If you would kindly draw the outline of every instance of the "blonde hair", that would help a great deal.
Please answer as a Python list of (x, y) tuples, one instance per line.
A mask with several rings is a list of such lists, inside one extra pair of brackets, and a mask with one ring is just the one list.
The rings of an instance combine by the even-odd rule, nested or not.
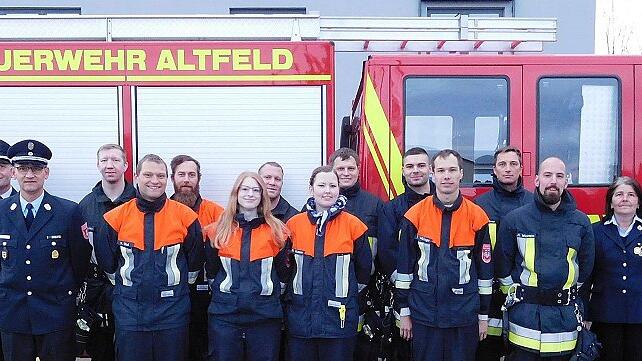
[(260, 176), (255, 172), (250, 172), (246, 171), (241, 173), (237, 178), (232, 189), (227, 206), (214, 227), (208, 227), (211, 234), (215, 234), (213, 238), (210, 236), (210, 241), (213, 247), (220, 249), (226, 247), (235, 231), (238, 229), (239, 225), (235, 218), (238, 210), (238, 195), (241, 184), (246, 178), (254, 179), (259, 185), (261, 189), (261, 199), (258, 208), (258, 212), (259, 216), (263, 216), (267, 225), (271, 228), (272, 237), (274, 244), (280, 248), (284, 247), (285, 239), (290, 235), (284, 224), (272, 214), (270, 201), (265, 184)]

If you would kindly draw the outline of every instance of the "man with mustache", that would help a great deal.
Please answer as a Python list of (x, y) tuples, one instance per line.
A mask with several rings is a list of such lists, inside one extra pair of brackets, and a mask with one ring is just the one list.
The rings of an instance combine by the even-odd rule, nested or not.
[[(94, 187), (90, 193), (83, 198), (79, 204), (83, 217), (87, 223), (83, 231), (87, 239), (93, 244), (95, 232), (104, 224), (103, 214), (123, 204), (136, 196), (135, 187), (124, 179), (124, 174), (128, 167), (125, 150), (118, 144), (105, 144), (97, 150), (97, 168), (101, 175), (101, 179)], [(86, 324), (85, 331), (88, 327), (89, 333), (84, 346), (82, 337), (77, 337), (78, 348), (86, 347), (86, 351), (92, 360), (103, 361), (111, 361), (115, 360), (114, 341), (114, 321), (111, 307), (113, 287), (113, 275), (108, 275), (98, 267), (94, 251), (92, 254), (90, 268), (84, 283), (84, 299), (81, 304), (86, 313), (81, 316)], [(94, 311), (99, 317), (87, 319)], [(79, 334), (82, 335), (82, 328)]]
[(557, 157), (550, 157), (541, 162), (535, 181), (536, 188), (534, 201), (509, 213), (501, 222), (495, 251), (496, 261), (496, 274), (503, 288), (508, 288), (508, 300), (514, 299), (516, 303), (508, 305), (508, 324), (504, 323), (504, 329), (508, 331), (508, 340), (513, 347), (506, 361), (525, 361), (536, 360), (567, 361), (576, 347), (578, 321), (575, 313), (583, 311), (577, 301), (580, 286), (589, 278), (594, 260), (594, 237), (588, 217), (577, 209), (573, 198), (567, 189), (568, 179), (564, 162)]
[(281, 221), (285, 223), (293, 216), (299, 213), (290, 203), (281, 196), (281, 189), (282, 191), (284, 172), (282, 166), (276, 162), (266, 162), (258, 168), (258, 173), (266, 184), (267, 191), (271, 202), (272, 210), (272, 214)]
[[(497, 227), (507, 213), (533, 200), (533, 194), (524, 189), (522, 182), (522, 157), (521, 152), (517, 147), (507, 146), (497, 150), (494, 154), (493, 171), (493, 189), (476, 198), (475, 203), (482, 207), (490, 219), (489, 228), (492, 248), (495, 248)], [(502, 319), (501, 306), (505, 299), (505, 294), (500, 291), (498, 282), (494, 281), (490, 312), (488, 337), (479, 343), (476, 357), (476, 361), (499, 361), (506, 353), (502, 336)]]
[[(212, 201), (202, 198), (200, 194), (200, 182), (201, 178), (200, 163), (190, 155), (177, 155), (170, 163), (174, 193), (171, 199), (186, 205), (198, 214), (199, 223), (203, 229), (214, 224), (223, 212), (224, 208)], [(194, 284), (190, 284), (191, 310), (189, 332), (189, 361), (202, 361), (206, 359), (208, 351), (207, 310), (211, 296), (204, 270), (201, 269)]]

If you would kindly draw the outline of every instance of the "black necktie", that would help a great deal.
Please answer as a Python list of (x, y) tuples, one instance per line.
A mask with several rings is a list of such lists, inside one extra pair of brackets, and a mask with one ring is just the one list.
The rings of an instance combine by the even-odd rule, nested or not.
[(26, 204), (27, 214), (25, 217), (25, 222), (27, 229), (31, 229), (30, 228), (34, 220), (33, 207), (34, 206), (30, 203)]

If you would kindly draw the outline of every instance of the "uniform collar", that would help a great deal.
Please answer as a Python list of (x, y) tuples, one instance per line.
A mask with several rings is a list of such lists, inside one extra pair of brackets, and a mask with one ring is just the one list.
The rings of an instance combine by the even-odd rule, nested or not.
[(37, 198), (33, 201), (29, 202), (24, 199), (21, 194), (20, 198), (20, 202), (23, 215), (26, 216), (27, 212), (26, 206), (30, 202), (33, 206), (33, 211), (34, 217), (36, 216), (41, 204), (43, 199), (44, 199), (45, 192), (43, 190), (43, 193)]
[(136, 191), (136, 203), (139, 210), (144, 213), (156, 213), (160, 211), (166, 203), (167, 199), (165, 192), (158, 198), (152, 201), (148, 201), (142, 197), (139, 191)]
[(12, 195), (13, 195), (15, 190), (10, 186), (8, 190), (4, 194), (0, 194), (0, 199), (5, 199)]
[(536, 206), (542, 211), (554, 213), (563, 213), (575, 210), (576, 208), (576, 203), (573, 197), (567, 189), (562, 192), (561, 199), (560, 203), (557, 209), (554, 211), (545, 203), (539, 190), (539, 188), (536, 188), (534, 194), (534, 198)]
[(285, 216), (291, 206), (282, 196), (279, 196), (279, 200), (277, 203), (276, 207), (272, 210), (272, 214), (276, 216)]
[(516, 197), (520, 195), (524, 192), (522, 179), (521, 175), (518, 179), (518, 181), (517, 186), (515, 190), (511, 191), (506, 190), (502, 184), (499, 181), (495, 175), (495, 174), (492, 175), (493, 181), (493, 188), (497, 193), (507, 197)]
[(131, 183), (125, 181), (125, 186), (122, 193), (117, 199), (112, 202), (110, 198), (104, 193), (104, 189), (102, 187), (102, 181), (99, 181), (92, 190), (96, 197), (96, 200), (101, 203), (109, 203), (120, 204), (124, 203), (133, 198), (136, 197), (136, 190)]
[(433, 202), (435, 206), (443, 212), (444, 211), (454, 212), (455, 211), (460, 207), (463, 201), (463, 197), (460, 191), (458, 195), (458, 196), (452, 206), (448, 207), (447, 207), (441, 202), (436, 194), (432, 197)]
[(358, 180), (353, 186), (347, 188), (341, 189), (340, 190), (340, 194), (345, 196), (345, 197), (349, 199), (354, 197), (358, 194), (360, 190), (360, 185)]
[(605, 221), (604, 224), (605, 225), (613, 224), (617, 227), (619, 235), (622, 237), (627, 237), (632, 230), (635, 225), (638, 224), (642, 223), (642, 219), (641, 219), (636, 215), (633, 220), (631, 224), (624, 230), (619, 226), (615, 217), (615, 215), (613, 215), (610, 220)]

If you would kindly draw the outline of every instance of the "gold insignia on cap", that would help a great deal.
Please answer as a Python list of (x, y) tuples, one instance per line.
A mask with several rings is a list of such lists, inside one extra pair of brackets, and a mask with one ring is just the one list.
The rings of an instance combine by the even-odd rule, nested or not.
[(54, 259), (60, 258), (59, 257), (59, 252), (57, 250), (53, 250), (51, 254), (51, 258)]
[(43, 205), (43, 206), (46, 211), (47, 209), (47, 211), (51, 210), (51, 208), (50, 204), (46, 203)]
[(10, 210), (12, 211), (16, 209), (17, 208), (17, 204), (15, 203), (14, 203), (10, 206)]
[(29, 151), (34, 150), (34, 148), (35, 146), (33, 142), (28, 142), (27, 147)]

